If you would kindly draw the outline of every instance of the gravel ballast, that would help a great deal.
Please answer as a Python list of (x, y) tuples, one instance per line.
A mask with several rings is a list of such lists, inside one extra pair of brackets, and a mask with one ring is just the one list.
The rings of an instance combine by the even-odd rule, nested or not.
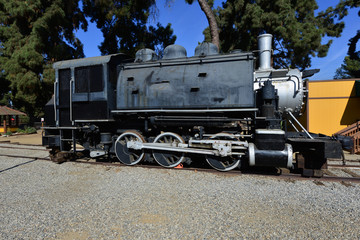
[(360, 239), (359, 221), (360, 213), (360, 184), (345, 185), (331, 182), (297, 181), (278, 180), (272, 177), (241, 175), (230, 175), (161, 169), (150, 169), (138, 167), (114, 167), (73, 163), (69, 162), (59, 165), (46, 161), (0, 157), (0, 177), (1, 181), (0, 194), (0, 239), (245, 239)]

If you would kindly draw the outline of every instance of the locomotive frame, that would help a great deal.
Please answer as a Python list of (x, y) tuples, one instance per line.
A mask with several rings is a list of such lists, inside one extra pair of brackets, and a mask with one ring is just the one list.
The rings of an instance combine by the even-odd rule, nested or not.
[[(203, 156), (212, 167), (220, 171), (228, 171), (240, 166), (267, 166), (300, 169), (305, 176), (322, 176), (321, 169), (326, 168), (326, 158), (341, 158), (342, 154), (341, 143), (333, 138), (308, 133), (294, 117), (300, 114), (306, 91), (302, 79), (315, 73), (312, 69), (302, 72), (296, 69), (273, 69), (270, 64), (271, 60), (271, 34), (259, 35), (259, 68), (255, 70), (256, 58), (253, 52), (236, 52), (228, 54), (218, 54), (216, 47), (208, 42), (197, 47), (194, 57), (187, 58), (185, 49), (177, 45), (170, 46), (165, 49), (163, 58), (158, 60), (154, 52), (148, 49), (138, 51), (135, 62), (123, 54), (115, 54), (106, 56), (58, 62), (54, 64), (56, 75), (53, 98), (45, 107), (46, 124), (44, 128), (43, 145), (51, 148), (54, 155), (68, 152), (77, 153), (76, 144), (82, 145), (85, 149), (84, 153), (94, 158), (116, 156), (119, 161), (128, 165), (134, 165), (145, 159), (154, 160), (163, 167), (174, 167), (184, 162), (197, 161), (197, 156)], [(295, 122), (304, 130), (290, 133), (289, 128), (296, 129)], [(292, 157), (296, 153), (295, 161)]]

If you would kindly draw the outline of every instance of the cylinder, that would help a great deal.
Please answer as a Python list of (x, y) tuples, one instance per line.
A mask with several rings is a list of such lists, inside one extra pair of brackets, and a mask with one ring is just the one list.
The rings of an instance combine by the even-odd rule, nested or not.
[(271, 64), (272, 44), (272, 35), (270, 34), (263, 34), (258, 36), (259, 57), (259, 69), (262, 70), (269, 69), (271, 68)]
[(274, 167), (278, 167), (291, 168), (292, 166), (293, 150), (291, 145), (289, 144), (285, 144), (285, 148), (281, 151), (277, 150), (260, 150), (256, 148), (255, 144), (251, 143), (249, 143), (248, 153), (249, 163), (250, 166)]

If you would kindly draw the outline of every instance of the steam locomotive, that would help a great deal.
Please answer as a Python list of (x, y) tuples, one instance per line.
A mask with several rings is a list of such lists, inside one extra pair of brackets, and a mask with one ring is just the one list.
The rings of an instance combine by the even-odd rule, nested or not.
[(228, 171), (241, 166), (261, 166), (280, 167), (300, 169), (305, 176), (314, 176), (321, 175), (321, 169), (326, 167), (326, 158), (341, 158), (342, 151), (340, 142), (332, 138), (312, 134), (306, 131), (296, 118), (301, 114), (306, 96), (306, 91), (303, 79), (312, 75), (319, 70), (275, 69), (271, 68), (272, 42), (272, 34), (263, 34), (258, 37), (259, 50), (254, 52), (235, 51), (228, 54), (219, 54), (216, 46), (210, 43), (203, 43), (196, 48), (194, 57), (188, 57), (185, 49), (178, 45), (171, 45), (165, 48), (161, 60), (151, 49), (142, 49), (137, 52), (134, 60), (121, 53), (105, 56), (63, 61), (54, 64), (55, 74), (54, 95), (45, 108), (45, 121), (43, 145), (51, 149), (54, 155), (68, 152), (77, 153), (77, 143), (84, 148), (83, 152), (94, 158), (104, 157), (115, 158), (125, 165), (135, 165), (145, 159), (156, 162), (164, 167), (171, 168), (183, 163), (205, 160), (212, 167), (220, 171)]

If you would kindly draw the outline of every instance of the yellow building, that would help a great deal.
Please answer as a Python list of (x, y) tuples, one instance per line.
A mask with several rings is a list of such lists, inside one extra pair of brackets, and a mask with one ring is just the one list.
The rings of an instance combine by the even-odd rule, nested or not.
[(308, 97), (305, 118), (306, 116), (306, 127), (309, 132), (325, 134), (330, 136), (340, 130), (352, 124), (360, 119), (360, 79), (348, 79), (344, 80), (309, 81), (307, 81)]

